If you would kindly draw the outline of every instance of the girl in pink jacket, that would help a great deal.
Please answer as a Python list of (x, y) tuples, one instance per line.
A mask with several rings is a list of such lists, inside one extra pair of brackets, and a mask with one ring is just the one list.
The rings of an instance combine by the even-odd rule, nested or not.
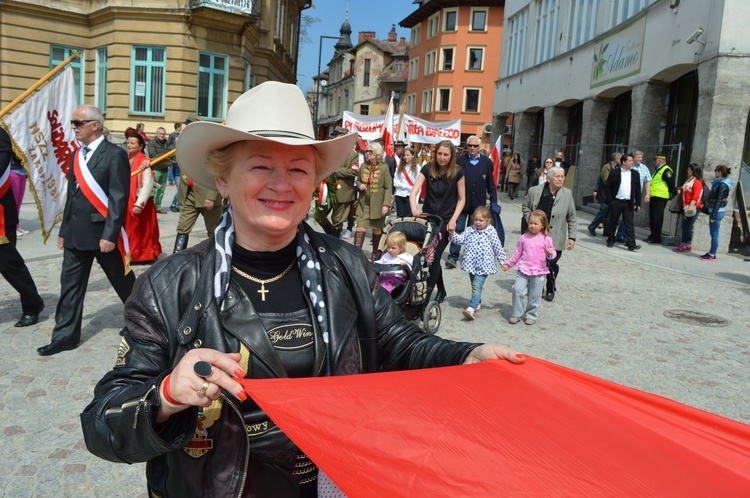
[[(549, 227), (546, 215), (542, 210), (535, 210), (529, 216), (528, 231), (522, 235), (518, 242), (513, 256), (501, 267), (505, 271), (517, 264), (517, 275), (513, 290), (513, 310), (509, 323), (514, 324), (518, 323), (525, 309), (525, 323), (532, 326), (537, 320), (542, 291), (546, 281), (546, 276), (549, 271), (546, 260), (556, 258), (556, 253), (552, 240), (549, 236)], [(524, 300), (529, 297), (525, 307)]]

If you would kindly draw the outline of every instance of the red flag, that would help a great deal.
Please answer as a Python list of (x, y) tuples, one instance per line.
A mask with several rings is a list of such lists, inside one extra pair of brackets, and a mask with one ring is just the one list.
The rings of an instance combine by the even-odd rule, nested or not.
[(572, 496), (746, 496), (750, 485), (750, 426), (528, 356), (523, 366), (497, 361), (455, 367), (336, 377), (244, 381), (248, 392), (293, 441), (350, 497)]
[(500, 167), (502, 159), (502, 141), (503, 135), (500, 135), (497, 140), (491, 152), (491, 156), (493, 163), (493, 177), (496, 186), (499, 182), (499, 177)]

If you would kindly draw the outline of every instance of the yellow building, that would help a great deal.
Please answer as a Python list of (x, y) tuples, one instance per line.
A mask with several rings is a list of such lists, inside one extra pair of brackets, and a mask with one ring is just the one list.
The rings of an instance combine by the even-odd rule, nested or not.
[(96, 104), (105, 114), (105, 125), (118, 134), (139, 122), (145, 123), (147, 133), (153, 133), (159, 125), (172, 132), (172, 123), (183, 121), (189, 113), (198, 113), (203, 119), (222, 121), (229, 106), (240, 94), (255, 85), (270, 80), (296, 83), (301, 11), (312, 6), (312, 0), (153, 0), (147, 3), (128, 0), (3, 0), (0, 4), (0, 46), (2, 50), (0, 89), (0, 105), (5, 106), (75, 50), (83, 55), (73, 66), (79, 104)]

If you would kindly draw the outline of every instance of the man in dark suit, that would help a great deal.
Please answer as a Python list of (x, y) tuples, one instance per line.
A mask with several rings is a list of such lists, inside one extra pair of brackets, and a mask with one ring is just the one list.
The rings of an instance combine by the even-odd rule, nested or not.
[(39, 313), (44, 309), (44, 302), (39, 294), (29, 271), (16, 247), (17, 236), (16, 227), (18, 223), (18, 213), (10, 179), (10, 164), (12, 152), (10, 137), (4, 128), (0, 127), (0, 223), (0, 273), (20, 295), (22, 308), (22, 316), (14, 327), (25, 327), (38, 323)]
[(606, 201), (609, 206), (609, 221), (607, 233), (607, 247), (613, 247), (618, 224), (621, 215), (625, 225), (626, 239), (626, 244), (629, 251), (636, 251), (642, 247), (636, 244), (634, 228), (634, 213), (640, 209), (641, 203), (641, 196), (640, 177), (637, 170), (632, 169), (634, 156), (628, 153), (621, 156), (619, 168), (613, 168), (608, 177), (605, 190)]
[[(71, 121), (77, 140), (83, 145), (71, 158), (67, 196), (57, 244), (64, 252), (61, 274), (61, 289), (55, 317), (55, 323), (51, 343), (37, 349), (39, 355), (46, 356), (77, 348), (80, 338), (84, 299), (93, 260), (96, 259), (123, 303), (129, 297), (136, 278), (131, 270), (126, 273), (124, 257), (118, 243), (126, 216), (130, 179), (130, 169), (126, 151), (104, 139), (102, 134), (103, 116), (98, 108), (88, 105), (77, 107)], [(97, 190), (104, 195), (103, 199), (96, 195)]]
[[(480, 154), (480, 138), (473, 135), (466, 140), (468, 154), (457, 156), (457, 163), (464, 173), (466, 193), (465, 197), (466, 201), (463, 210), (456, 223), (456, 232), (461, 234), (465, 229), (469, 218), (477, 207), (486, 205), (487, 196), (489, 195), (493, 214), (499, 214), (499, 207), (497, 203), (497, 194), (493, 174), (493, 164), (490, 158)], [(458, 244), (450, 243), (450, 251), (445, 264), (446, 268), (455, 268), (460, 254), (460, 248)]]

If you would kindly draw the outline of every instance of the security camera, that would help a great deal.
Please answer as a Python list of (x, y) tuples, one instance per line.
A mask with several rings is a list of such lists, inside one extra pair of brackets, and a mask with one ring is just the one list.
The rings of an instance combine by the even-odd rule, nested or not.
[[(702, 28), (698, 28), (686, 41), (687, 44), (691, 44), (698, 40), (698, 38), (702, 36), (704, 34), (704, 30)], [(701, 43), (700, 40), (699, 43)]]

